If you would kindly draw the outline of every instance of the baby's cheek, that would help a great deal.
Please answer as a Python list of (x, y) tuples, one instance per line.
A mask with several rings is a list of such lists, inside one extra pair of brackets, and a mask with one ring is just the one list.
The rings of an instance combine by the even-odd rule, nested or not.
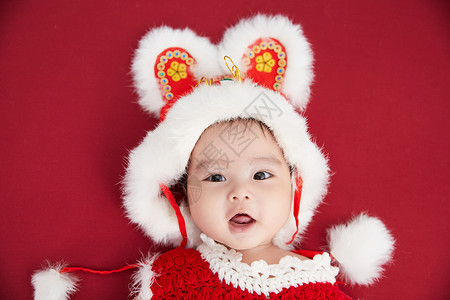
[(198, 203), (197, 203), (190, 207), (191, 215), (191, 217), (195, 224), (201, 229), (204, 227), (204, 223), (207, 222), (207, 215), (205, 215), (204, 210), (199, 207), (198, 208)]
[(267, 203), (266, 211), (270, 214), (274, 214), (278, 218), (285, 219), (290, 215), (292, 199), (290, 190), (285, 191), (269, 192), (266, 193), (267, 197), (266, 199)]
[(190, 207), (191, 213), (192, 214), (197, 217), (201, 217), (206, 218), (212, 215), (213, 215), (216, 210), (214, 200), (211, 194), (208, 190), (204, 189), (205, 190), (200, 190), (198, 195), (196, 196), (198, 197), (191, 197), (189, 203), (190, 203)]
[(190, 206), (196, 204), (201, 197), (202, 195), (202, 190), (203, 190), (201, 182), (195, 175), (190, 175), (187, 184), (187, 194), (188, 202)]

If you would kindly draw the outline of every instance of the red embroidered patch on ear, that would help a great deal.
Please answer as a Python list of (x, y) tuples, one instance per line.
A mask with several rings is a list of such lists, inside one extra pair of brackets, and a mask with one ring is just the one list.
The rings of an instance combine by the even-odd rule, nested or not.
[(191, 70), (192, 65), (195, 63), (195, 60), (185, 49), (177, 47), (172, 47), (166, 49), (157, 56), (154, 68), (155, 76), (159, 81), (159, 85), (162, 97), (166, 101), (166, 105), (161, 109), (160, 119), (163, 120), (167, 112), (179, 97), (191, 91), (197, 82)]
[(287, 64), (287, 58), (284, 46), (277, 40), (273, 38), (268, 37), (266, 38), (260, 38), (250, 45), (249, 46), (246, 52), (243, 56), (243, 61), (247, 68), (245, 75), (250, 78), (255, 82), (272, 90), (279, 91), (283, 80)]

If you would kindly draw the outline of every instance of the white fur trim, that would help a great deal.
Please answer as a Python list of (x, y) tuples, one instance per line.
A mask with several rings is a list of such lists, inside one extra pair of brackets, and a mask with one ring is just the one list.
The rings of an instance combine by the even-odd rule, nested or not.
[(153, 272), (152, 267), (153, 264), (158, 255), (153, 255), (139, 263), (139, 270), (133, 274), (132, 280), (133, 280), (131, 287), (131, 294), (136, 296), (135, 300), (148, 300), (152, 298), (153, 294), (151, 290), (151, 285), (153, 284), (156, 274)]
[(394, 239), (383, 223), (378, 219), (374, 217), (370, 217), (365, 214), (361, 214), (346, 224), (335, 226), (328, 230), (328, 240), (332, 255), (338, 260), (341, 270), (344, 274), (349, 282), (365, 285), (369, 285), (379, 278), (383, 270), (382, 266), (390, 260), (394, 249)]
[[(281, 90), (293, 105), (304, 110), (309, 100), (310, 88), (314, 75), (313, 72), (313, 56), (312, 51), (308, 42), (304, 36), (301, 26), (293, 23), (287, 17), (280, 15), (265, 15), (259, 14), (251, 18), (242, 20), (236, 25), (226, 30), (219, 48), (219, 61), (222, 61), (224, 56), (227, 55), (232, 58), (240, 70), (244, 71), (245, 67), (242, 58), (249, 45), (259, 38), (266, 37), (271, 37), (277, 39), (285, 46), (287, 57), (287, 66)], [(226, 66), (222, 64), (223, 71), (228, 72)]]
[[(148, 133), (142, 143), (131, 152), (124, 182), (124, 204), (128, 217), (158, 243), (177, 245), (182, 241), (175, 214), (167, 199), (161, 195), (159, 184), (162, 183), (170, 187), (184, 174), (192, 150), (203, 131), (211, 125), (219, 121), (251, 117), (261, 121), (271, 129), (277, 142), (283, 150), (288, 163), (297, 168), (303, 180), (303, 190), (299, 217), (301, 234), (310, 222), (316, 208), (326, 193), (328, 180), (328, 169), (327, 162), (320, 150), (312, 141), (307, 131), (306, 122), (280, 94), (245, 81), (212, 86), (202, 85), (176, 103), (168, 113), (165, 120), (153, 131)], [(293, 216), (278, 234), (274, 241), (280, 248), (291, 249), (285, 243), (289, 241), (295, 231), (295, 221)], [(188, 247), (196, 247), (199, 243), (199, 231), (191, 220), (188, 209), (182, 209), (188, 231)], [(254, 105), (261, 105), (263, 100), (277, 110), (271, 114), (254, 114)]]
[(210, 42), (208, 38), (198, 36), (191, 30), (187, 28), (183, 29), (173, 29), (166, 26), (162, 26), (151, 30), (141, 39), (132, 64), (132, 70), (134, 77), (134, 83), (139, 95), (139, 104), (147, 111), (159, 117), (160, 111), (164, 104), (159, 88), (157, 79), (154, 74), (154, 69), (156, 58), (161, 52), (170, 47), (179, 47), (183, 48), (191, 54), (196, 61), (192, 68), (194, 75), (199, 79), (203, 76), (209, 76), (217, 75), (219, 69), (217, 59), (216, 61), (217, 54), (216, 47)]
[(70, 295), (77, 291), (76, 282), (77, 284), (77, 278), (73, 275), (66, 273), (60, 273), (59, 270), (61, 270), (62, 266), (57, 266), (53, 267), (50, 267), (44, 270), (36, 272), (32, 277), (32, 284), (34, 288), (34, 300), (65, 300), (69, 299)]

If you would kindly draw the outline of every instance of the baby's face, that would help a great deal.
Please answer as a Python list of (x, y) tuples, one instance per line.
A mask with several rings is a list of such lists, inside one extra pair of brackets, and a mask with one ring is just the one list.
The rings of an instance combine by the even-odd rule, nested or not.
[(258, 123), (252, 121), (244, 125), (241, 121), (214, 125), (205, 130), (192, 151), (188, 174), (187, 190), (190, 210), (192, 218), (201, 231), (215, 240), (237, 250), (246, 250), (269, 244), (275, 236), (285, 224), (291, 212), (292, 190), (290, 172), (281, 150), (272, 135), (266, 128), (262, 129)]

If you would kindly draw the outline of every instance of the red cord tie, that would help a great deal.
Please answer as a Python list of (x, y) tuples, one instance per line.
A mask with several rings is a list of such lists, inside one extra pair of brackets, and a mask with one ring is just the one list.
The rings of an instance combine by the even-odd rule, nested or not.
[(302, 178), (298, 175), (297, 174), (296, 181), (296, 188), (294, 196), (294, 208), (293, 212), (296, 224), (296, 231), (293, 235), (291, 240), (287, 243), (285, 244), (291, 244), (295, 239), (295, 237), (299, 231), (299, 213), (301, 198), (302, 190), (303, 186), (303, 182)]
[(80, 267), (65, 267), (63, 268), (58, 272), (63, 273), (74, 272), (79, 271), (92, 273), (97, 274), (106, 275), (120, 272), (135, 268), (137, 268), (140, 266), (137, 264), (131, 264), (118, 269), (106, 271), (94, 270), (86, 268)]
[(163, 184), (160, 184), (160, 187), (164, 194), (175, 211), (180, 231), (183, 239), (181, 244), (180, 244), (179, 248), (183, 248), (186, 246), (187, 242), (187, 235), (184, 217), (181, 213), (180, 209), (173, 195), (167, 186)]

